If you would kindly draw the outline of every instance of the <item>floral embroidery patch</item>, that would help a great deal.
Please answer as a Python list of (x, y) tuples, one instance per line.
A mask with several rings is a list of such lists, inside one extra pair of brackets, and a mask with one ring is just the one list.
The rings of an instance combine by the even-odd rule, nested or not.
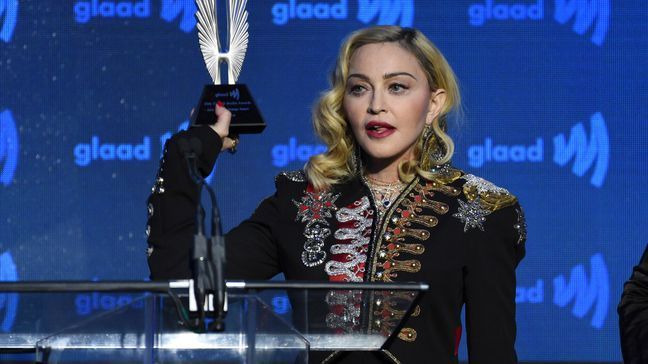
[(330, 234), (329, 223), (326, 218), (332, 218), (332, 212), (337, 211), (335, 203), (339, 196), (339, 194), (334, 195), (329, 192), (315, 192), (310, 184), (305, 192), (305, 196), (301, 196), (301, 201), (292, 200), (298, 210), (295, 220), (307, 223), (303, 234), (307, 239), (304, 245), (304, 250), (302, 253), (302, 261), (305, 266), (312, 267), (322, 264), (326, 258), (326, 253), (323, 249), (325, 240)]
[(306, 195), (302, 197), (300, 202), (293, 200), (293, 203), (297, 206), (298, 210), (296, 221), (306, 222), (308, 227), (319, 222), (328, 226), (328, 222), (324, 218), (332, 218), (332, 212), (337, 211), (337, 207), (335, 206), (335, 202), (338, 198), (340, 194), (333, 195), (332, 193), (324, 192), (316, 192), (310, 191), (310, 185), (306, 192)]

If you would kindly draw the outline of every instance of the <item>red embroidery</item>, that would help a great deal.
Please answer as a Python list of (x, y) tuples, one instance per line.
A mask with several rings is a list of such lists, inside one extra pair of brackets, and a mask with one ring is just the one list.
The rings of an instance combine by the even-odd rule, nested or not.
[(327, 253), (323, 250), (326, 238), (330, 235), (329, 223), (326, 219), (332, 217), (332, 212), (337, 210), (335, 203), (340, 194), (333, 195), (331, 192), (315, 192), (313, 187), (309, 184), (305, 192), (305, 196), (301, 196), (301, 201), (292, 200), (297, 209), (296, 221), (306, 222), (306, 226), (304, 232), (306, 239), (302, 256), (302, 261), (305, 266), (310, 267), (314, 267), (321, 264), (326, 260)]
[(292, 201), (297, 206), (298, 210), (296, 218), (297, 221), (306, 222), (308, 227), (316, 223), (320, 223), (324, 225), (328, 225), (328, 222), (324, 219), (333, 217), (331, 213), (337, 210), (337, 208), (334, 203), (338, 198), (340, 194), (333, 195), (332, 193), (324, 192), (315, 192), (312, 185), (308, 185), (305, 196), (301, 196), (301, 201)]

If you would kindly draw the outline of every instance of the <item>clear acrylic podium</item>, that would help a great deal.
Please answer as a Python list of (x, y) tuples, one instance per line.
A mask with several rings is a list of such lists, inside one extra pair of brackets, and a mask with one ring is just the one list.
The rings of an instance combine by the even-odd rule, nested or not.
[[(33, 350), (35, 363), (307, 363), (312, 354), (318, 352), (379, 350), (392, 335), (400, 330), (401, 323), (413, 309), (421, 291), (427, 290), (426, 284), (331, 283), (266, 281), (262, 282), (228, 282), (228, 306), (224, 332), (202, 332), (189, 328), (181, 318), (192, 317), (188, 310), (188, 281), (166, 282), (141, 282), (129, 286), (127, 282), (66, 282), (24, 282), (0, 283), (0, 292), (19, 292), (21, 303), (34, 308), (33, 317), (21, 317), (22, 309), (17, 316), (18, 327), (11, 333), (0, 335), (0, 350), (7, 353)], [(76, 315), (66, 312), (67, 302), (86, 302), (92, 313), (79, 318), (79, 305), (75, 305)], [(123, 292), (112, 295), (105, 292)]]

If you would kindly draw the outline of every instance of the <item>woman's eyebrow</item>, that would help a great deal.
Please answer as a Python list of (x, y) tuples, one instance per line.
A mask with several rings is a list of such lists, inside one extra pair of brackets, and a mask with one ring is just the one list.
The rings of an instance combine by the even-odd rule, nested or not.
[(408, 76), (414, 79), (414, 80), (418, 80), (412, 74), (402, 71), (404, 72), (398, 72), (388, 73), (383, 76), (383, 79), (387, 79), (395, 77), (405, 75), (403, 76)]
[[(414, 79), (414, 81), (418, 79), (413, 75), (407, 72), (393, 72), (391, 73), (387, 73), (383, 75), (383, 79), (387, 79), (399, 76), (408, 76)], [(363, 74), (355, 73), (348, 75), (348, 79), (354, 77), (362, 79), (366, 81), (370, 81), (369, 77)]]

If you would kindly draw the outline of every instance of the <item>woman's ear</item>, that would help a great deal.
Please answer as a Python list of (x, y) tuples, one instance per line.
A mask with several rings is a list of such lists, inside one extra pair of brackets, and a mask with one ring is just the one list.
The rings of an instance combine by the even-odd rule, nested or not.
[(437, 118), (441, 112), (446, 101), (446, 91), (440, 88), (432, 92), (431, 96), (430, 101), (429, 111), (426, 120), (426, 124), (431, 124), (435, 118)]
[(431, 111), (429, 111), (426, 116), (426, 120), (425, 122), (426, 126), (428, 126), (432, 125), (434, 118), (434, 113)]

